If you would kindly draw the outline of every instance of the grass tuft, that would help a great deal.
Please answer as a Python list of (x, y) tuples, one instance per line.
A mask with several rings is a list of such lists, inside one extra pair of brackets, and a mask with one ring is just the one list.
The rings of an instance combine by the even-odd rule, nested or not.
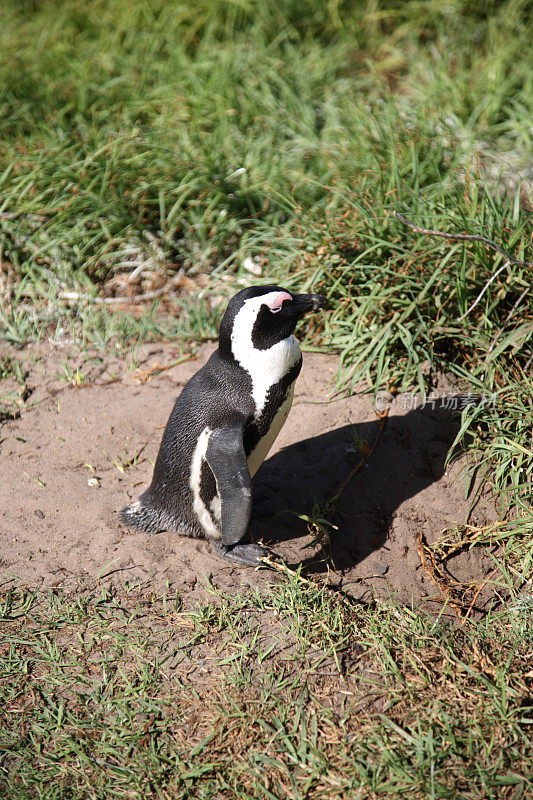
[(133, 586), (120, 590), (83, 591), (72, 597), (57, 591), (43, 593), (14, 588), (3, 595), (0, 658), (2, 669), (2, 732), (0, 746), (0, 782), (7, 797), (17, 798), (65, 796), (75, 798), (180, 797), (360, 797), (439, 797), (496, 798), (526, 797), (531, 742), (528, 733), (531, 714), (527, 667), (532, 641), (531, 604), (515, 601), (502, 613), (493, 612), (481, 625), (465, 621), (461, 627), (383, 602), (370, 607), (349, 603), (331, 590), (290, 581), (262, 592), (228, 599), (219, 595), (191, 611), (183, 611), (180, 599), (170, 594), (148, 599)]

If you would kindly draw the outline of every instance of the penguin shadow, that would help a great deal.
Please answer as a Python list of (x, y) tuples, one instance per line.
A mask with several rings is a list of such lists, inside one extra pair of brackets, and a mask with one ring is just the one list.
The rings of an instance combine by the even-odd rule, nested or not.
[[(328, 520), (338, 527), (332, 530), (325, 545), (315, 544), (309, 549), (302, 548), (300, 561), (308, 572), (326, 572), (329, 561), (338, 570), (349, 570), (385, 544), (396, 510), (405, 500), (414, 496), (442, 477), (446, 458), (460, 426), (459, 414), (430, 403), (399, 416), (391, 412), (380, 440), (365, 466), (355, 474), (337, 501), (335, 510)], [(361, 452), (365, 442), (371, 446), (378, 435), (380, 425), (377, 421), (349, 424), (288, 446), (264, 462), (254, 479), (254, 501), (251, 519), (251, 529), (254, 540), (260, 538), (275, 549), (276, 544), (310, 535), (307, 523), (297, 515), (323, 516), (329, 498), (333, 497), (351, 472), (363, 458)]]

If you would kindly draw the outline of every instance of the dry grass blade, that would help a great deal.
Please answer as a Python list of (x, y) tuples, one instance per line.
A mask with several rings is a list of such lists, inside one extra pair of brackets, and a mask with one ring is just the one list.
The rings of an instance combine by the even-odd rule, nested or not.
[(150, 380), (153, 376), (169, 370), (180, 364), (190, 360), (193, 360), (197, 357), (194, 355), (186, 355), (166, 365), (162, 365), (157, 363), (152, 367), (144, 370), (139, 368), (134, 372), (132, 377), (142, 384)]

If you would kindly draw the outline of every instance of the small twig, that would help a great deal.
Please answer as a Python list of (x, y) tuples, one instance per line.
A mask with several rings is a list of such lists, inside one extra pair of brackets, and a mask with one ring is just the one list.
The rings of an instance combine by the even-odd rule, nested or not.
[(393, 215), (415, 231), (426, 235), (435, 236), (452, 240), (469, 241), (478, 241), (484, 243), (504, 256), (511, 265), (524, 266), (533, 266), (533, 262), (529, 262), (513, 259), (509, 253), (493, 241), (482, 235), (464, 234), (454, 234), (437, 231), (430, 229), (426, 229), (416, 225), (408, 220), (397, 212), (393, 211)]
[[(59, 293), (59, 298), (67, 300), (86, 300), (95, 304), (113, 305), (126, 304), (135, 304), (160, 298), (166, 294), (173, 296), (168, 291), (166, 286), (159, 289), (127, 297), (115, 296), (111, 297), (91, 296), (82, 292), (74, 291), (63, 291)], [(30, 292), (26, 296), (32, 296)]]
[(167, 294), (170, 296), (167, 285), (154, 291), (149, 291), (144, 293), (135, 295), (131, 297), (106, 297), (100, 299), (105, 304), (136, 304), (160, 298)]

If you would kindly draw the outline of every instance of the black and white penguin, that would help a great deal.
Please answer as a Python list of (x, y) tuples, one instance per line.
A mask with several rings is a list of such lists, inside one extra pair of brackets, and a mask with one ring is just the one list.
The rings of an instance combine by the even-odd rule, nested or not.
[(177, 399), (165, 429), (150, 486), (137, 501), (122, 511), (122, 522), (150, 533), (170, 529), (182, 535), (208, 538), (216, 554), (245, 565), (256, 566), (269, 551), (259, 545), (242, 542), (246, 535), (252, 506), (251, 478), (264, 460), (286, 419), (292, 403), (295, 382), (301, 369), (302, 357), (300, 348), (293, 334), (298, 321), (308, 312), (327, 307), (327, 299), (322, 295), (296, 294), (274, 285), (242, 289), (230, 301), (219, 328), (219, 346), (207, 362), (188, 382)]

